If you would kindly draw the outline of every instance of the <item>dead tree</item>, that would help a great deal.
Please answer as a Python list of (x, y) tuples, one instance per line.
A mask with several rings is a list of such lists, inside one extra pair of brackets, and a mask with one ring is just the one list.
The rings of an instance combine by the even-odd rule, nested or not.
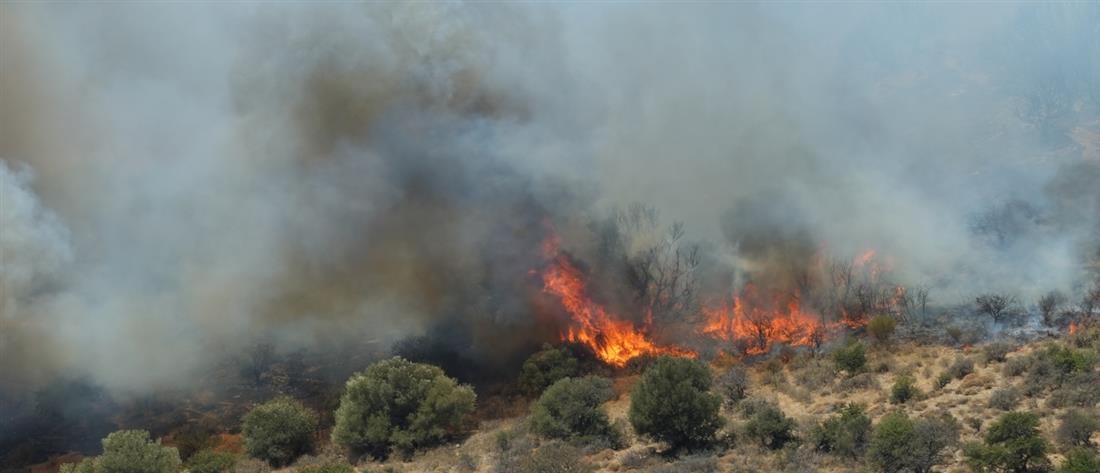
[(624, 241), (623, 248), (629, 250), (633, 243), (643, 243), (642, 248), (627, 256), (625, 263), (627, 281), (634, 294), (635, 300), (647, 313), (660, 320), (675, 320), (695, 312), (697, 283), (696, 272), (701, 261), (698, 245), (683, 243), (684, 227), (680, 222), (673, 223), (659, 236), (653, 237), (651, 233), (659, 231), (659, 219), (654, 208), (635, 203), (624, 212), (617, 212), (616, 219), (621, 237)]
[(923, 286), (905, 287), (899, 297), (899, 303), (905, 319), (925, 320), (927, 316), (927, 307), (929, 298), (930, 288)]
[(1058, 291), (1050, 291), (1039, 299), (1038, 307), (1039, 307), (1044, 325), (1052, 327), (1056, 325), (1056, 320), (1059, 310), (1067, 301), (1066, 296)]

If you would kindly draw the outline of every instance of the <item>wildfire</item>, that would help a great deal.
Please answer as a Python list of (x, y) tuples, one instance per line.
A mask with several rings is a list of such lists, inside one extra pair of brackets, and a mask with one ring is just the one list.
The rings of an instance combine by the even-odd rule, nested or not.
[(1075, 335), (1079, 329), (1079, 325), (1075, 322), (1071, 322), (1069, 325), (1068, 330), (1068, 334), (1071, 335)]
[(556, 237), (551, 237), (544, 243), (543, 252), (551, 262), (543, 274), (544, 292), (556, 296), (571, 317), (571, 323), (561, 336), (564, 341), (582, 343), (590, 347), (601, 360), (613, 366), (622, 367), (630, 360), (639, 356), (664, 354), (693, 358), (697, 356), (693, 351), (673, 346), (660, 346), (649, 340), (645, 333), (629, 321), (620, 319), (588, 297), (582, 272), (559, 249), (559, 243)]
[[(797, 346), (814, 346), (819, 343), (825, 328), (816, 316), (802, 310), (799, 301), (793, 298), (787, 302), (785, 306), (778, 309), (751, 307), (745, 302), (752, 297), (738, 296), (733, 299), (732, 303), (716, 308), (704, 308), (705, 324), (700, 332), (725, 341), (748, 340), (747, 354), (754, 355), (767, 353), (775, 343)], [(752, 286), (748, 286), (745, 292), (751, 295), (757, 290)]]

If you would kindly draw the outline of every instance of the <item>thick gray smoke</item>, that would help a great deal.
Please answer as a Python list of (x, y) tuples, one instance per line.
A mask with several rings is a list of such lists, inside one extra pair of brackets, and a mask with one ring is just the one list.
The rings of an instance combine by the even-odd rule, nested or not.
[(35, 385), (58, 375), (85, 376), (119, 392), (174, 385), (257, 337), (275, 337), (284, 346), (326, 347), (350, 341), (388, 341), (424, 331), (443, 318), (463, 322), (473, 346), (486, 339), (499, 354), (504, 334), (541, 327), (529, 303), (539, 284), (526, 276), (537, 264), (546, 221), (570, 224), (635, 200), (653, 203), (668, 219), (684, 221), (691, 238), (712, 240), (735, 251), (743, 236), (803, 239), (843, 256), (871, 248), (890, 256), (903, 282), (936, 285), (943, 303), (966, 299), (976, 290), (1007, 289), (1029, 296), (1050, 289), (1072, 290), (1084, 269), (1082, 253), (1097, 232), (1100, 203), (1096, 170), (1100, 137), (1100, 8), (1090, 4), (993, 6), (624, 5), (302, 4), (0, 5), (0, 325), (0, 381), (5, 386)]

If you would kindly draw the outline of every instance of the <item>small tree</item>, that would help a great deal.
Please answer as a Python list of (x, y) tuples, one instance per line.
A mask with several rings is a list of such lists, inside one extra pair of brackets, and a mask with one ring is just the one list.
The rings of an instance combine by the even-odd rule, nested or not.
[(870, 320), (867, 326), (867, 330), (876, 341), (880, 343), (884, 343), (888, 341), (895, 331), (897, 322), (894, 318), (884, 315), (874, 317)]
[(903, 471), (911, 471), (915, 473), (929, 473), (933, 467), (942, 461), (944, 450), (957, 441), (958, 429), (954, 421), (948, 417), (917, 420), (912, 420), (901, 411), (885, 415), (874, 428), (868, 450), (868, 460), (876, 470), (885, 473), (895, 473)]
[(530, 356), (523, 364), (519, 378), (520, 387), (527, 393), (531, 395), (538, 394), (557, 381), (564, 378), (577, 376), (579, 372), (578, 361), (566, 347), (554, 348), (546, 344), (542, 350)]
[(1059, 309), (1067, 302), (1066, 296), (1058, 291), (1050, 291), (1039, 299), (1039, 307), (1044, 325), (1052, 327), (1056, 325), (1056, 321)]
[(865, 348), (862, 343), (854, 342), (837, 350), (833, 355), (833, 359), (838, 369), (843, 370), (851, 374), (857, 373), (863, 369), (866, 363)]
[(181, 461), (176, 448), (163, 446), (157, 441), (152, 441), (148, 432), (141, 430), (125, 430), (112, 433), (102, 440), (103, 454), (97, 457), (89, 458), (77, 463), (63, 464), (60, 469), (60, 473), (169, 473), (180, 471)]
[(871, 427), (871, 420), (866, 414), (864, 406), (859, 404), (849, 404), (842, 408), (839, 414), (828, 419), (814, 427), (811, 431), (810, 436), (811, 442), (817, 450), (855, 458), (861, 456), (865, 450), (870, 437)]
[(721, 402), (719, 397), (709, 392), (712, 380), (710, 372), (705, 363), (695, 360), (662, 356), (647, 369), (633, 391), (628, 417), (636, 432), (667, 443), (674, 449), (699, 447), (711, 443), (723, 422), (718, 414)]
[(746, 426), (746, 434), (768, 448), (773, 449), (779, 449), (794, 439), (793, 430), (796, 422), (789, 418), (776, 406), (770, 405), (753, 414)]
[(612, 431), (607, 414), (600, 409), (600, 405), (610, 399), (614, 395), (610, 379), (596, 377), (568, 378), (559, 380), (548, 388), (533, 406), (530, 422), (532, 430), (546, 437), (564, 439), (608, 439), (612, 437)]
[(298, 402), (288, 397), (280, 397), (257, 406), (244, 416), (242, 426), (242, 433), (245, 449), (250, 456), (264, 460), (275, 466), (285, 466), (301, 455), (310, 452), (313, 446), (313, 436), (318, 426), (318, 419), (315, 413)]
[(997, 323), (1003, 323), (1012, 315), (1018, 303), (1015, 296), (1008, 294), (999, 294), (992, 293), (979, 296), (975, 299), (978, 312), (988, 315)]
[(967, 464), (973, 469), (979, 472), (1000, 472), (1023, 473), (1046, 471), (1051, 465), (1046, 455), (1048, 450), (1047, 442), (1039, 435), (1039, 417), (1033, 413), (1013, 412), (1002, 415), (989, 429), (985, 437), (985, 443), (970, 442), (964, 449)]
[(435, 445), (459, 431), (468, 414), (473, 411), (476, 397), (471, 387), (458, 385), (454, 379), (446, 376), (440, 368), (425, 364), (411, 362), (400, 357), (395, 357), (372, 364), (365, 372), (353, 375), (348, 381), (336, 412), (332, 438), (333, 442), (351, 449), (355, 453), (369, 453), (377, 457), (385, 457), (393, 447), (405, 452), (427, 446)]

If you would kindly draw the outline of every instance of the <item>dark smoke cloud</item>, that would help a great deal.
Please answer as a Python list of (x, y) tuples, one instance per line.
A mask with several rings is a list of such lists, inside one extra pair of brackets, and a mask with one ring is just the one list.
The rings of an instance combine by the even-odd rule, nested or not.
[[(1029, 294), (1072, 286), (1081, 274), (1080, 251), (1096, 236), (1098, 203), (1089, 137), (1099, 129), (1100, 9), (1086, 4), (1050, 6), (541, 5), (333, 4), (318, 5), (0, 5), (0, 179), (3, 267), (0, 271), (0, 379), (5, 387), (39, 384), (57, 375), (87, 376), (119, 393), (186, 384), (189, 376), (259, 338), (272, 337), (285, 349), (331, 346), (352, 339), (385, 342), (462, 326), (454, 351), (479, 362), (494, 361), (555, 333), (537, 304), (539, 245), (554, 221), (570, 246), (586, 220), (630, 201), (651, 202), (670, 220), (684, 220), (692, 237), (728, 244), (728, 266), (739, 268), (769, 252), (795, 260), (823, 246), (844, 256), (872, 247), (892, 256), (904, 282), (941, 281), (943, 301), (964, 300), (973, 291), (1002, 286)], [(994, 249), (973, 234), (972, 217), (1011, 200), (1030, 202), (1042, 217), (1015, 245)]]

